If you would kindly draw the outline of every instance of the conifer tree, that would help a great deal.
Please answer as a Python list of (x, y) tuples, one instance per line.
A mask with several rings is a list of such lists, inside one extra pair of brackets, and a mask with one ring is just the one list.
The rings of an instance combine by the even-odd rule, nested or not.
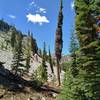
[(100, 39), (98, 39), (98, 33), (95, 26), (97, 26), (97, 22), (96, 15), (97, 17), (100, 13), (100, 6), (98, 6), (98, 3), (100, 3), (100, 1), (96, 0), (75, 0), (75, 4), (76, 20), (76, 32), (79, 40), (80, 46), (80, 52), (78, 56), (77, 61), (78, 62), (77, 66), (79, 70), (79, 75), (77, 77), (77, 83), (80, 84), (75, 87), (77, 87), (76, 92), (77, 96), (77, 100), (99, 100), (100, 98), (100, 88), (98, 88), (100, 85)]
[[(76, 93), (75, 88), (75, 81), (74, 83), (75, 79), (73, 78), (71, 66), (66, 66), (66, 71), (64, 77), (62, 88), (60, 95), (58, 98), (58, 100), (77, 100), (75, 97), (75, 91)], [(80, 100), (81, 100), (81, 99), (80, 98)]]
[(72, 74), (71, 73), (71, 68), (69, 71), (68, 69), (66, 74), (67, 74), (65, 78), (63, 90), (61, 94), (60, 100), (99, 100), (100, 98), (100, 87), (99, 89), (100, 83), (100, 39), (98, 39), (97, 22), (96, 15), (97, 17), (100, 13), (99, 7), (100, 1), (96, 0), (75, 0), (75, 4), (76, 20), (76, 31), (79, 41), (80, 46), (80, 50), (77, 52), (76, 57), (78, 73), (74, 78)]
[(41, 58), (42, 57), (42, 53), (41, 49), (38, 49), (38, 54)]
[(52, 73), (54, 73), (53, 64), (51, 55), (50, 48), (49, 49), (49, 62)]
[(26, 72), (29, 72), (30, 64), (30, 57), (29, 50), (26, 56), (26, 60), (25, 58), (26, 62)]
[(72, 60), (71, 63), (72, 61), (71, 66), (71, 70), (74, 77), (78, 74), (77, 66), (76, 55), (77, 57), (76, 52), (79, 48), (79, 46), (77, 36), (75, 32), (73, 31), (71, 32), (70, 43), (70, 52)]
[(10, 30), (12, 34), (11, 35), (11, 47), (14, 48), (16, 43), (16, 35), (17, 33), (15, 28), (13, 26)]
[(9, 25), (7, 25), (9, 24), (5, 22), (3, 18), (0, 20), (0, 30), (3, 31), (8, 32), (10, 30), (11, 26)]
[(30, 67), (30, 63), (31, 53), (31, 47), (30, 34), (28, 34), (27, 38), (27, 42), (25, 52), (26, 58), (25, 56), (26, 64), (26, 71), (28, 72)]
[(44, 41), (44, 46), (42, 59), (41, 71), (42, 69), (41, 74), (42, 80), (47, 81), (48, 77), (47, 72), (46, 59), (46, 46)]
[(33, 33), (29, 33), (32, 35), (30, 35), (31, 47), (32, 55), (37, 54), (38, 50), (37, 44), (35, 39), (33, 37)]
[(60, 79), (60, 70), (61, 72), (60, 63), (62, 50), (63, 45), (62, 47), (63, 42), (62, 37), (62, 29), (63, 21), (63, 17), (62, 8), (63, 10), (62, 0), (60, 0), (60, 9), (58, 17), (58, 24), (56, 32), (55, 46), (55, 52), (57, 63), (57, 73), (58, 81), (58, 85), (60, 85), (61, 84)]
[(14, 74), (18, 74), (18, 73), (20, 70), (19, 66), (20, 67), (24, 67), (24, 65), (22, 63), (23, 59), (24, 61), (23, 57), (22, 44), (22, 34), (20, 33), (19, 32), (16, 36), (16, 42), (17, 40), (15, 47), (13, 57), (12, 65), (12, 69), (14, 72)]
[(75, 87), (76, 87), (75, 82), (76, 79), (75, 79), (78, 74), (77, 63), (77, 53), (76, 52), (79, 48), (77, 37), (74, 31), (71, 32), (70, 45), (70, 51), (71, 59), (72, 59), (70, 63), (71, 63), (70, 66), (66, 65), (66, 71), (64, 77), (62, 89), (61, 93), (58, 100), (77, 100), (75, 97), (76, 90)]
[(74, 30), (71, 31), (70, 44), (70, 54), (72, 55), (78, 50), (79, 46), (77, 36)]

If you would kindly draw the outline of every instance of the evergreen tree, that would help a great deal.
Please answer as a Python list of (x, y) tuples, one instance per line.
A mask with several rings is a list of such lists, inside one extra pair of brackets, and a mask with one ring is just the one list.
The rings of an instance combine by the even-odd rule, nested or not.
[(74, 77), (78, 74), (77, 65), (76, 56), (76, 52), (79, 48), (78, 41), (76, 34), (73, 30), (71, 33), (70, 44), (70, 51), (72, 59), (71, 70)]
[[(100, 98), (100, 88), (98, 88), (100, 85), (100, 39), (98, 39), (98, 33), (95, 26), (97, 26), (97, 22), (96, 15), (97, 17), (100, 13), (100, 6), (98, 6), (97, 0), (75, 0), (75, 4), (76, 18), (76, 32), (79, 40), (80, 46), (80, 51), (77, 58), (77, 67), (79, 71), (79, 74), (77, 76), (77, 83), (80, 84), (76, 86), (76, 94), (78, 95), (74, 95), (77, 97), (77, 100), (99, 100)], [(98, 1), (99, 2), (100, 4), (100, 1)]]
[(62, 27), (63, 21), (63, 17), (62, 8), (63, 10), (62, 0), (60, 0), (60, 9), (58, 19), (58, 24), (56, 32), (55, 46), (55, 52), (57, 63), (57, 73), (58, 81), (58, 85), (60, 85), (61, 84), (60, 79), (60, 70), (61, 72), (60, 63), (62, 50), (63, 39), (62, 41)]
[(52, 73), (54, 73), (53, 64), (51, 55), (50, 48), (49, 49), (49, 62)]
[(16, 43), (16, 35), (17, 33), (15, 28), (13, 26), (10, 30), (12, 34), (11, 35), (11, 47), (14, 48)]
[(24, 65), (22, 63), (23, 59), (24, 61), (23, 57), (22, 44), (22, 37), (21, 33), (18, 33), (16, 36), (16, 42), (17, 40), (15, 47), (13, 57), (12, 65), (12, 69), (14, 72), (14, 74), (18, 74), (19, 71), (20, 73), (20, 67), (24, 67)]
[(2, 19), (1, 21), (0, 19), (0, 30), (3, 31), (8, 32), (10, 30), (11, 26), (9, 25), (7, 25), (9, 24), (5, 22), (3, 18)]
[(72, 56), (78, 49), (79, 47), (77, 36), (74, 30), (71, 31), (70, 44), (70, 52)]
[(25, 58), (26, 62), (26, 72), (29, 72), (30, 64), (30, 56), (29, 51), (26, 56), (26, 60)]
[(38, 49), (38, 54), (41, 58), (42, 57), (42, 53), (41, 49)]
[(43, 81), (47, 81), (48, 77), (47, 72), (46, 59), (46, 46), (44, 41), (44, 47), (43, 51), (42, 62), (41, 68), (42, 72), (41, 70), (41, 76)]
[(33, 37), (33, 33), (28, 33), (32, 35), (30, 35), (31, 47), (32, 55), (37, 54), (38, 50), (37, 44), (35, 39)]
[(76, 65), (79, 72), (78, 73), (75, 77), (73, 77), (71, 69), (67, 70), (65, 77), (65, 79), (62, 92), (59, 100), (99, 100), (100, 98), (100, 87), (99, 89), (100, 83), (100, 39), (98, 39), (97, 22), (96, 15), (97, 17), (100, 13), (99, 7), (100, 1), (97, 2), (97, 0), (75, 0), (75, 4), (76, 20), (76, 31), (79, 41), (80, 46), (80, 50), (77, 52), (76, 53), (76, 57), (77, 65)]
[(71, 32), (70, 45), (70, 49), (71, 59), (72, 59), (68, 67), (68, 64), (64, 66), (66, 67), (66, 68), (64, 77), (62, 89), (61, 94), (59, 97), (59, 100), (77, 100), (74, 94), (76, 93), (76, 88), (75, 90), (76, 84), (75, 86), (76, 80), (77, 79), (75, 79), (78, 74), (77, 63), (76, 58), (77, 60), (77, 55), (76, 51), (77, 51), (79, 47), (77, 37), (74, 31)]
[(30, 34), (28, 34), (27, 38), (27, 42), (25, 52), (26, 58), (25, 56), (26, 64), (26, 71), (28, 72), (30, 67), (30, 63), (31, 53), (31, 47)]
[[(74, 80), (75, 81), (72, 74), (71, 66), (66, 66), (66, 71), (64, 77), (62, 88), (60, 95), (58, 98), (58, 100), (77, 100), (74, 95), (75, 93), (75, 86), (74, 82), (75, 84)], [(80, 100), (81, 100), (81, 99), (80, 98)]]

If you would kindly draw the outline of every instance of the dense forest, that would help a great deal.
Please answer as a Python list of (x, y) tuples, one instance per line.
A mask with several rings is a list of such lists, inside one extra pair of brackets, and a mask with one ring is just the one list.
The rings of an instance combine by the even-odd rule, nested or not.
[(49, 45), (49, 49), (47, 51), (47, 46), (46, 42), (43, 42), (43, 48), (41, 49), (38, 47), (37, 42), (33, 34), (30, 30), (25, 34), (18, 30), (15, 26), (11, 25), (8, 23), (3, 19), (0, 20), (0, 99), (3, 100), (100, 100), (100, 1), (98, 0), (74, 0), (75, 22), (74, 21), (75, 26), (71, 31), (69, 53), (70, 51), (69, 55), (67, 54), (63, 55), (62, 53), (63, 45), (63, 27), (64, 15), (63, 9), (64, 7), (63, 0), (60, 0), (59, 5), (58, 17), (57, 22), (57, 27), (55, 27), (56, 31), (54, 34), (55, 34), (55, 54), (53, 55)]

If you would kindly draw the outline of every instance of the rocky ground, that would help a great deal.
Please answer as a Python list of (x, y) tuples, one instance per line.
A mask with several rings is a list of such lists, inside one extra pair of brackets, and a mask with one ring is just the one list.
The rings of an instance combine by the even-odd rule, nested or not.
[[(51, 90), (49, 86), (45, 86), (48, 84), (45, 85), (45, 84), (38, 85), (38, 82), (35, 80), (27, 80), (19, 76), (17, 76), (13, 74), (7, 69), (6, 69), (2, 66), (0, 64), (0, 100), (56, 100), (57, 96), (58, 98), (59, 91), (58, 89), (54, 87), (55, 88), (51, 87)], [(58, 93), (53, 91), (56, 91), (54, 90), (58, 91)]]
[(53, 94), (53, 95), (41, 92), (41, 93), (34, 91), (29, 88), (27, 88), (22, 92), (15, 92), (17, 93), (14, 92), (6, 91), (6, 89), (4, 89), (1, 85), (0, 87), (0, 100), (56, 100), (58, 95), (57, 94)]
[[(28, 87), (25, 87), (24, 91), (22, 92), (16, 92), (6, 91), (6, 90), (1, 84), (0, 89), (0, 100), (56, 100), (56, 99), (58, 95), (58, 94), (51, 92), (45, 92), (47, 91), (43, 92), (38, 92), (40, 91), (36, 92), (35, 90)], [(11, 52), (3, 50), (0, 50), (0, 60), (1, 62), (5, 62), (4, 67), (9, 70), (12, 68), (10, 67), (12, 62), (12, 58), (13, 56)], [(42, 61), (42, 60), (38, 55), (38, 61), (35, 56), (31, 59), (31, 67), (29, 73), (30, 76), (33, 72), (35, 70), (39, 67), (37, 66), (41, 66), (40, 65)], [(46, 62), (48, 73), (48, 81), (50, 84), (49, 85), (56, 87), (56, 82), (55, 84), (51, 84), (50, 82), (52, 81), (51, 77), (49, 77), (50, 74), (52, 74), (49, 63), (47, 62)], [(28, 80), (30, 80), (30, 77), (27, 77), (27, 75), (24, 77), (22, 77)], [(63, 74), (64, 76), (63, 70), (61, 74), (62, 77), (61, 77), (63, 81)], [(54, 67), (55, 75), (56, 77), (56, 67)], [(32, 99), (29, 99), (30, 98)]]

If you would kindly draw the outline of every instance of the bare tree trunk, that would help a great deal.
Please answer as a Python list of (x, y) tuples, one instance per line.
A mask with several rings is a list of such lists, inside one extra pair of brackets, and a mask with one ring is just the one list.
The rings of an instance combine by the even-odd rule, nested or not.
[(48, 86), (49, 85), (43, 85), (45, 86), (41, 86), (41, 89), (45, 92), (49, 92), (47, 93), (53, 92), (59, 94), (61, 91), (61, 89), (56, 88)]
[(59, 61), (60, 71), (61, 74), (61, 61)]
[(57, 60), (57, 73), (58, 85), (59, 87), (61, 85), (60, 76), (60, 64), (58, 58)]

